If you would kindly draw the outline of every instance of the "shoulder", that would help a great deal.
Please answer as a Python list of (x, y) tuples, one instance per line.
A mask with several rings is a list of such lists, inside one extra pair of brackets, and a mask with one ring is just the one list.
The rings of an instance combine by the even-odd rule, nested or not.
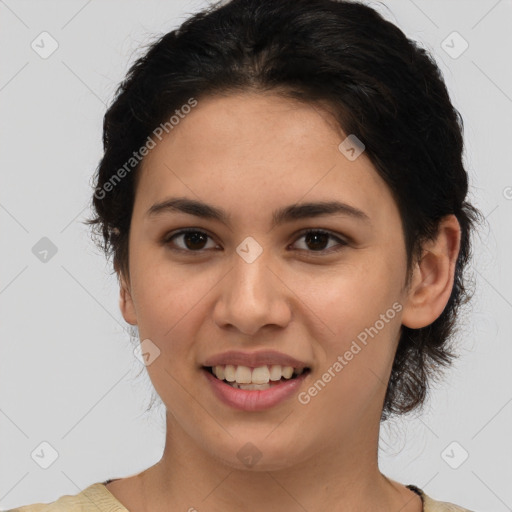
[(109, 492), (103, 483), (96, 483), (91, 485), (79, 493), (74, 495), (64, 495), (50, 503), (38, 503), (17, 507), (5, 512), (98, 512), (99, 510), (103, 512), (128, 512), (126, 508)]
[(468, 509), (462, 507), (453, 503), (444, 501), (439, 501), (429, 496), (421, 489), (412, 485), (407, 486), (421, 495), (424, 507), (422, 512), (475, 512)]

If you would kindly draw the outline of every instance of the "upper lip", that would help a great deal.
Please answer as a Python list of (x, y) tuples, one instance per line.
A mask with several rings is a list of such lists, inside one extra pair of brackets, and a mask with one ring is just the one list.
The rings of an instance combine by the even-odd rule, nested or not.
[(276, 351), (266, 350), (264, 351), (252, 352), (230, 351), (224, 352), (213, 356), (204, 361), (203, 366), (208, 367), (228, 365), (232, 365), (236, 366), (240, 365), (254, 368), (266, 365), (273, 365), (290, 366), (299, 369), (309, 368), (309, 365), (290, 356)]

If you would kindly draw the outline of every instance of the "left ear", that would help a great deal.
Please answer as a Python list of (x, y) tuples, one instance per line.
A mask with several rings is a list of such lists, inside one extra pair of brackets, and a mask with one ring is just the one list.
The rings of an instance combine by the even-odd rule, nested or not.
[(446, 306), (453, 288), (456, 261), (459, 253), (461, 233), (460, 226), (455, 215), (450, 214), (440, 221), (437, 235), (435, 239), (424, 244), (423, 253), (420, 261), (415, 264), (410, 286), (403, 310), (402, 319), (402, 324), (409, 328), (416, 329), (430, 325), (440, 316)]

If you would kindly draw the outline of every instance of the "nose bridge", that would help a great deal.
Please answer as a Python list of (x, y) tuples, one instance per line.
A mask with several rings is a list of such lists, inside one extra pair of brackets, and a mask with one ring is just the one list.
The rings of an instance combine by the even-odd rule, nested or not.
[(240, 305), (247, 315), (247, 309), (249, 309), (255, 314), (264, 315), (269, 310), (276, 295), (279, 291), (276, 288), (275, 278), (268, 268), (269, 260), (267, 252), (259, 254), (254, 260), (238, 255), (235, 260), (231, 285), (231, 291), (233, 303), (232, 306)]
[(252, 241), (248, 241), (247, 244), (242, 243), (237, 249), (238, 254), (234, 255), (233, 267), (224, 283), (216, 308), (215, 320), (219, 326), (230, 324), (246, 333), (253, 333), (263, 326), (268, 324), (285, 325), (290, 316), (285, 294), (286, 289), (274, 273), (270, 270), (271, 264), (268, 252), (256, 248)]
[(251, 262), (238, 255), (235, 259), (232, 278), (231, 288), (235, 295), (238, 295), (238, 299), (246, 299), (250, 301), (256, 301), (267, 300), (271, 297), (267, 296), (269, 291), (265, 289), (272, 283), (268, 283), (270, 272), (268, 268), (268, 257), (261, 255), (256, 258)]

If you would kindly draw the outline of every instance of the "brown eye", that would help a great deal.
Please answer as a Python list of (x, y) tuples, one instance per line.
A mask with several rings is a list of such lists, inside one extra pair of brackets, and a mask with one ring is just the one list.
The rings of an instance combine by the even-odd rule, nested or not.
[(301, 234), (299, 239), (304, 237), (305, 246), (306, 246), (305, 250), (309, 252), (324, 252), (329, 250), (326, 248), (326, 244), (328, 244), (329, 240), (334, 240), (339, 243), (333, 245), (343, 246), (348, 245), (345, 241), (334, 235), (326, 231), (322, 230), (309, 230)]
[(210, 237), (205, 232), (194, 229), (183, 230), (168, 237), (163, 242), (168, 245), (173, 244), (175, 239), (182, 239), (182, 244), (176, 244), (178, 249), (190, 252), (198, 252), (206, 249), (205, 245)]
[(314, 232), (310, 232), (305, 235), (305, 242), (308, 247), (313, 250), (321, 250), (325, 249), (325, 245), (328, 243), (330, 236), (325, 233)]
[(199, 232), (189, 232), (184, 234), (184, 238), (183, 239), (187, 248), (195, 250), (199, 249), (203, 249), (207, 239), (207, 235)]

